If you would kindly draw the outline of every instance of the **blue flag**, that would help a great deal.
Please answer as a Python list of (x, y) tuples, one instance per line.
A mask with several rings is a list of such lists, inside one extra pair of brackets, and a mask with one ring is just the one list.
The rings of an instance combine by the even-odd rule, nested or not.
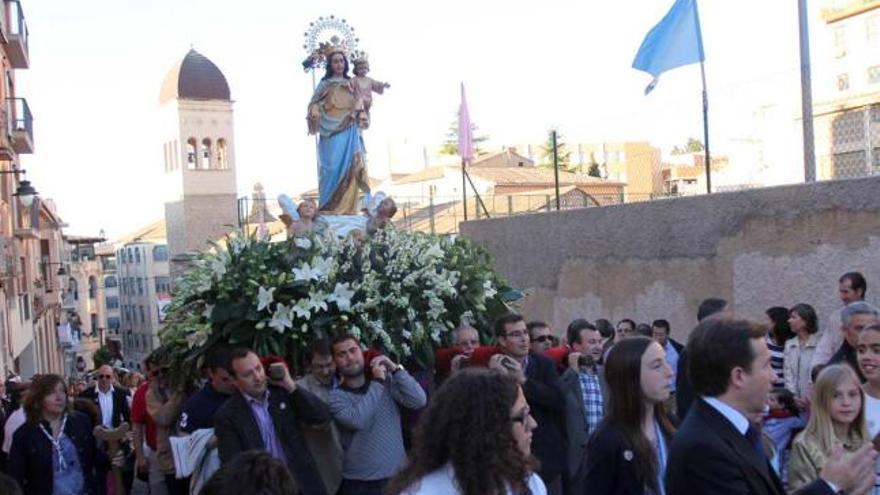
[(681, 66), (704, 61), (704, 54), (696, 0), (676, 0), (673, 6), (660, 22), (652, 28), (645, 38), (633, 62), (633, 68), (644, 71), (655, 77), (644, 91), (646, 95), (652, 91), (656, 85), (660, 74), (668, 70)]

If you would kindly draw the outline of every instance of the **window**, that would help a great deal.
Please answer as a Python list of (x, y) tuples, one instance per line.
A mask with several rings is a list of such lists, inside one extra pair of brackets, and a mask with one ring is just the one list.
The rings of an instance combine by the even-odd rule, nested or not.
[(91, 313), (90, 317), (91, 327), (91, 335), (94, 336), (99, 336), (100, 332), (100, 330), (98, 322), (98, 317), (96, 313)]
[(875, 84), (880, 83), (880, 65), (876, 65), (868, 68), (868, 84)]
[(106, 308), (107, 310), (111, 310), (118, 309), (119, 307), (119, 298), (116, 296), (111, 296), (106, 298)]
[(139, 295), (143, 295), (144, 291), (144, 279), (139, 277), (138, 279), (137, 277), (137, 291)]
[(118, 284), (117, 279), (115, 276), (107, 276), (104, 281), (105, 285), (105, 288), (117, 288)]
[(168, 261), (168, 250), (167, 246), (163, 245), (153, 247), (153, 262), (164, 262)]
[(196, 170), (196, 139), (191, 137), (187, 141), (187, 170)]
[(876, 169), (880, 169), (880, 147), (874, 147), (872, 150), (872, 157), (873, 167)]
[(155, 287), (156, 293), (171, 293), (171, 281), (170, 277), (164, 276), (158, 276), (155, 280)]
[(208, 138), (203, 138), (201, 145), (200, 153), (199, 155), (201, 160), (200, 167), (201, 169), (206, 170), (211, 169), (211, 140)]
[(877, 14), (866, 17), (866, 37), (869, 44), (876, 44), (880, 38), (880, 14)]
[(139, 318), (141, 323), (145, 323), (145, 316), (144, 307), (142, 306), (138, 306), (139, 312)]
[(226, 140), (220, 137), (217, 141), (217, 169), (228, 169), (229, 167), (228, 161)]
[(141, 250), (140, 248), (136, 248), (134, 249), (135, 259), (135, 263), (140, 264), (141, 262)]
[(94, 299), (97, 297), (98, 285), (95, 276), (90, 276), (88, 280), (89, 288), (89, 299)]
[(839, 25), (834, 28), (832, 32), (833, 43), (834, 49), (834, 56), (838, 58), (843, 58), (846, 54), (846, 33), (844, 25)]
[(848, 74), (841, 74), (837, 76), (837, 87), (838, 91), (845, 91), (849, 89), (849, 79)]
[(107, 328), (113, 330), (118, 331), (121, 325), (120, 323), (120, 319), (117, 317), (108, 317), (107, 320)]

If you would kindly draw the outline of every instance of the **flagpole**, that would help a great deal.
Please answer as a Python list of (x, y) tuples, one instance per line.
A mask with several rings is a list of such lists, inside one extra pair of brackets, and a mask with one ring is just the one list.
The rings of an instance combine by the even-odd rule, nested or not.
[(711, 170), (710, 166), (711, 162), (708, 120), (708, 102), (706, 78), (705, 73), (704, 63), (702, 60), (700, 64), (702, 84), (702, 100), (703, 122), (704, 144), (704, 154), (706, 181), (707, 194), (711, 194)]
[(465, 167), (467, 163), (463, 157), (461, 161), (462, 173), (462, 187), (463, 201), (464, 221), (468, 221), (467, 204), (467, 195), (466, 191), (467, 187), (466, 176), (466, 171)]
[(811, 68), (809, 42), (808, 16), (806, 0), (799, 0), (798, 4), (799, 24), (799, 40), (801, 67), (802, 113), (802, 127), (805, 182), (814, 182), (816, 178), (815, 145), (814, 140), (811, 77)]

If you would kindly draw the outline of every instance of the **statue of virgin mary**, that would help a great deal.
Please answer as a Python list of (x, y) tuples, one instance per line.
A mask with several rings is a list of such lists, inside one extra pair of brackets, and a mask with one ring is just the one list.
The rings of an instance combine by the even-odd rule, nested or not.
[(350, 82), (349, 63), (343, 50), (327, 47), (326, 52), (326, 74), (317, 86), (308, 107), (308, 129), (310, 135), (318, 134), (319, 180), (319, 212), (341, 215), (358, 214), (359, 194), (363, 190), (369, 200), (370, 189), (366, 171), (365, 150), (357, 116), (357, 99)]

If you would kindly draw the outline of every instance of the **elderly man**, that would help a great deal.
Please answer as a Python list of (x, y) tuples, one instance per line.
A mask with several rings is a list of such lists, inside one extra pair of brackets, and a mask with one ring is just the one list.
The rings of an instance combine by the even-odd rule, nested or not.
[(864, 384), (865, 378), (858, 366), (856, 348), (858, 344), (859, 335), (864, 328), (877, 322), (880, 315), (880, 310), (872, 305), (863, 301), (859, 301), (850, 304), (841, 311), (842, 332), (844, 340), (839, 350), (829, 359), (829, 364), (845, 363), (850, 365), (856, 372)]
[(97, 384), (94, 388), (88, 389), (81, 393), (79, 397), (92, 401), (98, 408), (101, 413), (101, 425), (107, 428), (116, 428), (123, 422), (130, 422), (130, 411), (127, 398), (127, 392), (122, 388), (115, 386), (116, 375), (111, 365), (103, 365), (96, 371)]
[(863, 275), (857, 272), (850, 272), (840, 276), (838, 287), (838, 296), (843, 306), (831, 313), (827, 325), (820, 338), (812, 357), (811, 368), (828, 363), (830, 359), (840, 348), (844, 341), (842, 325), (842, 312), (850, 304), (864, 300), (867, 288), (867, 283)]

